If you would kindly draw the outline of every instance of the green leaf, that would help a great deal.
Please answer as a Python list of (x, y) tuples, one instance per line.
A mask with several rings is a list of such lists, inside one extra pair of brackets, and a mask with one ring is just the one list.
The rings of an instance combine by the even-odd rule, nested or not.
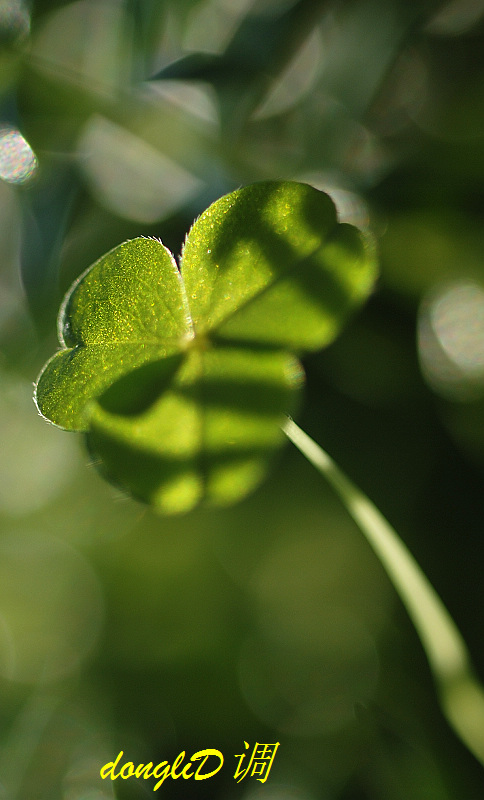
[(37, 382), (36, 401), (41, 414), (60, 427), (70, 430), (86, 431), (89, 425), (91, 401), (99, 396), (115, 381), (143, 364), (179, 352), (181, 344), (192, 336), (189, 314), (178, 269), (171, 253), (157, 240), (139, 238), (119, 245), (97, 261), (75, 282), (65, 297), (59, 314), (58, 329), (62, 349), (47, 362)]
[(213, 204), (194, 224), (188, 236), (182, 255), (182, 272), (196, 334), (210, 333), (211, 338), (289, 348), (298, 351), (315, 350), (327, 345), (334, 338), (357, 303), (368, 295), (375, 277), (375, 260), (368, 243), (356, 228), (337, 223), (334, 205), (327, 195), (305, 184), (265, 182), (233, 192)]
[(259, 483), (282, 440), (280, 425), (283, 415), (294, 409), (303, 373), (295, 354), (325, 346), (336, 336), (351, 311), (368, 295), (376, 275), (375, 257), (366, 239), (356, 228), (338, 223), (331, 198), (307, 185), (289, 182), (266, 182), (243, 188), (218, 200), (203, 213), (190, 230), (181, 256), (181, 275), (171, 254), (155, 239), (134, 239), (110, 251), (82, 275), (65, 298), (59, 317), (60, 350), (46, 365), (37, 382), (36, 401), (41, 414), (62, 428), (87, 432), (89, 449), (104, 475), (124, 489), (165, 512), (185, 511), (202, 501), (218, 505), (238, 500)]
[(301, 382), (301, 371), (298, 360), (280, 351), (258, 351), (222, 347), (205, 350), (194, 348), (183, 361), (167, 387), (153, 404), (136, 416), (112, 413), (113, 402), (104, 396), (99, 401), (92, 417), (88, 445), (94, 460), (99, 460), (106, 475), (120, 487), (164, 512), (171, 513), (186, 511), (203, 500), (210, 505), (226, 505), (239, 499), (259, 483), (283, 440), (280, 424), (284, 414), (290, 408), (295, 409)]

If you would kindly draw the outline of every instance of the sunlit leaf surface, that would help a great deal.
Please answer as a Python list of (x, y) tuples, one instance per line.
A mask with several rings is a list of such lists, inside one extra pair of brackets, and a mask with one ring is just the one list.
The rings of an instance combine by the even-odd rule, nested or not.
[(68, 430), (87, 430), (89, 423), (88, 403), (102, 394), (114, 381), (145, 363), (164, 358), (177, 351), (183, 338), (190, 336), (190, 325), (179, 274), (172, 256), (159, 241), (140, 238), (120, 245), (100, 259), (75, 283), (64, 299), (59, 318), (59, 337), (62, 348), (45, 366), (37, 384), (36, 397), (40, 412), (57, 425)]
[(305, 184), (265, 182), (233, 192), (213, 204), (192, 226), (183, 249), (180, 273), (171, 254), (156, 240), (139, 238), (122, 244), (97, 261), (72, 287), (61, 308), (58, 331), (62, 349), (47, 363), (37, 382), (36, 399), (40, 412), (59, 427), (88, 432), (88, 447), (104, 475), (133, 495), (166, 512), (183, 512), (203, 501), (220, 506), (238, 500), (259, 483), (275, 450), (283, 443), (279, 426), (284, 414), (294, 411), (303, 371), (295, 355), (327, 345), (339, 331), (351, 310), (369, 293), (376, 274), (372, 250), (356, 227), (338, 223), (331, 198)]

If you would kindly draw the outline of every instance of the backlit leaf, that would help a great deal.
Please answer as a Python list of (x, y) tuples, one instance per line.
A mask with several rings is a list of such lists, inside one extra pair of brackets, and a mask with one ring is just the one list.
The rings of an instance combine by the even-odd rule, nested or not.
[(327, 195), (303, 184), (266, 182), (233, 192), (211, 205), (192, 226), (182, 256), (182, 273), (196, 333), (209, 333), (214, 340), (225, 339), (289, 348), (298, 351), (318, 349), (331, 342), (356, 302), (368, 294), (374, 279), (374, 262), (359, 232), (354, 226), (337, 224), (335, 207)]
[(62, 349), (48, 361), (37, 382), (36, 399), (40, 412), (55, 424), (69, 430), (86, 431), (89, 425), (89, 402), (98, 397), (115, 381), (145, 363), (163, 358), (179, 351), (180, 343), (191, 336), (191, 327), (180, 276), (172, 254), (157, 240), (139, 238), (122, 244), (104, 255), (75, 282), (65, 297), (59, 316), (58, 329)]
[(88, 445), (93, 457), (100, 462), (107, 475), (121, 487), (165, 512), (185, 511), (202, 500), (212, 505), (223, 505), (236, 501), (259, 483), (276, 449), (282, 444), (283, 436), (279, 424), (284, 414), (294, 411), (301, 380), (301, 371), (296, 359), (281, 351), (222, 348), (192, 349), (173, 376), (171, 383), (152, 405), (139, 415), (115, 414), (106, 409), (105, 397), (100, 399), (92, 417)]
[(293, 412), (304, 373), (295, 355), (327, 345), (338, 333), (350, 312), (368, 295), (375, 277), (375, 260), (369, 243), (356, 228), (338, 223), (331, 198), (307, 185), (289, 182), (266, 182), (243, 188), (218, 200), (192, 226), (183, 248), (180, 272), (171, 254), (156, 240), (139, 238), (122, 244), (100, 259), (78, 279), (65, 298), (59, 317), (60, 351), (48, 361), (37, 382), (36, 399), (40, 413), (62, 428), (87, 432), (88, 447), (99, 468), (110, 480), (140, 499), (167, 513), (186, 511), (202, 501), (220, 506), (238, 500), (259, 483), (282, 440), (280, 425), (285, 414)]

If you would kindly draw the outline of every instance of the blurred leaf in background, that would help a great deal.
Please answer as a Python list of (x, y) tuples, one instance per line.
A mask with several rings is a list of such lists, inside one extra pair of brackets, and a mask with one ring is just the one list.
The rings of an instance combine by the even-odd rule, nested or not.
[[(55, 315), (70, 283), (104, 252), (130, 238), (155, 235), (177, 254), (193, 219), (221, 195), (257, 180), (303, 180), (333, 196), (341, 220), (369, 227), (378, 237), (383, 275), (374, 298), (327, 351), (304, 359), (308, 387), (300, 422), (367, 492), (402, 534), (459, 623), (482, 679), (484, 672), (481, 590), (484, 444), (483, 351), (484, 5), (478, 0), (257, 0), (33, 0), (0, 2), (0, 360), (1, 380), (0, 593), (0, 795), (37, 800), (146, 796), (146, 784), (100, 781), (99, 768), (123, 749), (135, 763), (173, 759), (181, 751), (218, 747), (229, 766), (206, 784), (174, 781), (163, 786), (168, 795), (317, 800), (481, 799), (483, 773), (443, 723), (418, 639), (374, 558), (346, 514), (308, 465), (287, 449), (267, 484), (235, 508), (195, 512), (176, 520), (162, 520), (103, 485), (70, 435), (47, 428), (28, 400), (32, 382), (55, 345)], [(267, 784), (234, 781), (232, 775), (244, 741), (281, 741)]]

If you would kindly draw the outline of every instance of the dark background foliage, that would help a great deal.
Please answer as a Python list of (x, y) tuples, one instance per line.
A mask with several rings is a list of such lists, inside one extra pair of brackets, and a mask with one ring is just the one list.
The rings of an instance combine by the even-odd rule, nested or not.
[[(346, 0), (50, 0), (6, 0), (0, 6), (0, 347), (0, 740), (0, 796), (7, 798), (94, 800), (151, 796), (150, 781), (101, 782), (98, 769), (122, 750), (135, 763), (175, 758), (179, 751), (218, 747), (225, 754), (224, 770), (207, 782), (167, 781), (161, 790), (168, 796), (294, 800), (444, 800), (482, 797), (482, 770), (455, 737), (441, 716), (420, 643), (379, 564), (331, 491), (289, 445), (268, 481), (245, 502), (224, 511), (201, 510), (181, 518), (159, 518), (102, 483), (77, 436), (57, 431), (38, 418), (31, 400), (32, 382), (54, 346), (57, 305), (73, 279), (107, 249), (132, 236), (153, 234), (178, 253), (191, 222), (211, 201), (238, 186), (262, 179), (301, 179), (332, 194), (342, 218), (374, 231), (381, 255), (381, 278), (372, 299), (332, 347), (306, 360), (307, 388), (300, 421), (380, 507), (406, 541), (456, 619), (484, 679), (482, 619), (484, 408), (484, 3), (479, 0)], [(268, 782), (232, 778), (244, 742), (281, 742)]]

